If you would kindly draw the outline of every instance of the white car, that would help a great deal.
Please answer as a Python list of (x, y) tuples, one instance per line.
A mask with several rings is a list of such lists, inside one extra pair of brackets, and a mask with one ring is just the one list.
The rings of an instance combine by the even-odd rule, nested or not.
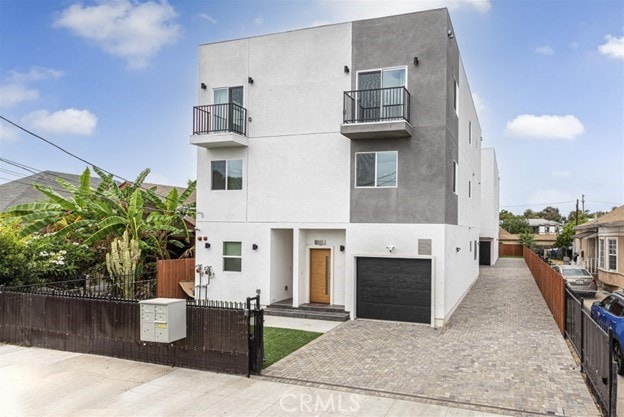
[(573, 265), (555, 265), (553, 268), (563, 276), (569, 288), (576, 294), (587, 296), (594, 296), (597, 289), (596, 281), (592, 275), (585, 269), (581, 267)]

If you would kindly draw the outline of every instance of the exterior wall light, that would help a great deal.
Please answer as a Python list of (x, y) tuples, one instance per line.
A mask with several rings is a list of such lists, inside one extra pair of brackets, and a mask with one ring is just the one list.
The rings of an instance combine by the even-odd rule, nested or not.
[(345, 247), (344, 245), (340, 245), (339, 248), (341, 252), (344, 252), (345, 248)]
[(419, 61), (417, 56), (415, 56), (414, 59), (414, 66), (418, 66), (419, 65)]
[(253, 78), (252, 77), (248, 77), (248, 84), (253, 84), (254, 82)]
[(252, 250), (256, 250), (258, 249), (258, 245), (256, 244), (252, 244)]
[(211, 246), (211, 244), (207, 242), (204, 244), (204, 245), (206, 249), (209, 249)]
[(461, 248), (460, 247), (456, 247), (456, 252), (460, 252)]
[(200, 85), (201, 89), (205, 90), (207, 89), (207, 85), (206, 84), (202, 82)]
[(350, 71), (349, 66), (345, 65), (344, 68), (344, 72), (345, 74), (349, 74)]
[(389, 253), (393, 253), (395, 249), (395, 246), (393, 245), (387, 245), (386, 248), (387, 249)]

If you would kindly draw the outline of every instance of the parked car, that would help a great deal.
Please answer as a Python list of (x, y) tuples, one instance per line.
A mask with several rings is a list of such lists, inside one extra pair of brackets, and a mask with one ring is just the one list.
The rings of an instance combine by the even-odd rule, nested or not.
[(596, 281), (593, 276), (584, 268), (572, 265), (556, 265), (552, 267), (564, 277), (569, 288), (576, 294), (594, 297), (597, 289)]
[(601, 301), (596, 301), (592, 304), (591, 311), (591, 318), (595, 321), (607, 332), (610, 328), (613, 332), (614, 344), (614, 353), (617, 364), (617, 370), (620, 375), (624, 375), (624, 353), (622, 349), (624, 338), (624, 292), (620, 291), (616, 291), (611, 294)]

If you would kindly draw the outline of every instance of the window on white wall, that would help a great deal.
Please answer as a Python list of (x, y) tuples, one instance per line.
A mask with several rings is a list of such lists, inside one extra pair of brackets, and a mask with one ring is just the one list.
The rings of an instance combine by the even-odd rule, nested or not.
[(604, 268), (605, 266), (605, 240), (603, 239), (599, 239), (599, 249), (598, 253), (599, 261), (599, 268)]
[(242, 160), (218, 160), (216, 161), (211, 161), (211, 169), (212, 173), (211, 186), (211, 190), (242, 190), (243, 162)]
[(398, 151), (387, 151), (385, 152), (356, 153), (356, 187), (397, 187)]
[(453, 161), (453, 180), (452, 189), (455, 194), (457, 194), (458, 174), (458, 163), (455, 161)]
[(472, 186), (470, 179), (468, 182), (468, 197), (471, 198), (471, 194)]
[(608, 257), (608, 270), (613, 271), (617, 271), (617, 239), (615, 238), (609, 238), (611, 239), (607, 239)]
[(226, 271), (240, 272), (242, 269), (242, 246), (241, 242), (223, 242), (223, 270)]
[(472, 144), (472, 123), (473, 122), (469, 121), (469, 130), (468, 128), (469, 132), (467, 133), (469, 133), (468, 137), (469, 141), (469, 144)]

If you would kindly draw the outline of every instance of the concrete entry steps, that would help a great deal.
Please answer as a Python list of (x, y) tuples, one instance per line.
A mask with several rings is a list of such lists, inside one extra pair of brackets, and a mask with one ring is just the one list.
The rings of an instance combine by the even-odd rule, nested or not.
[(275, 316), (311, 319), (333, 321), (345, 321), (349, 320), (350, 316), (348, 312), (345, 312), (344, 306), (338, 305), (333, 305), (314, 303), (303, 304), (298, 307), (293, 307), (291, 298), (286, 300), (282, 300), (271, 304), (265, 308), (265, 314)]

